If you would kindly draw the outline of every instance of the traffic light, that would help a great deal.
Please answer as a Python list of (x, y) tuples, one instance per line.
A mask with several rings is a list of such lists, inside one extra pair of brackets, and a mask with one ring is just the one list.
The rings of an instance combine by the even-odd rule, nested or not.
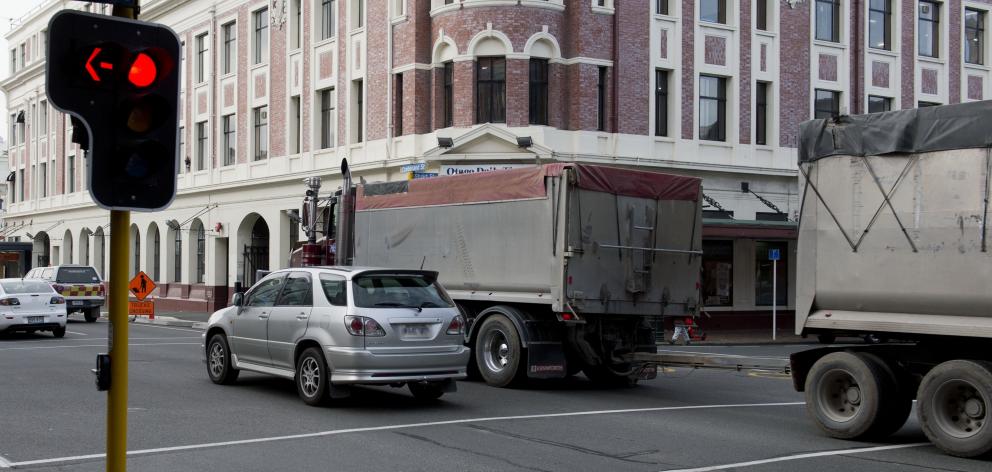
[(88, 132), (88, 161), (86, 166), (91, 196), (97, 204), (108, 209), (149, 211), (166, 208), (175, 196), (178, 165), (178, 134), (180, 75), (180, 40), (170, 28), (152, 23), (69, 10), (53, 15), (48, 28), (46, 86), (47, 94), (54, 107), (77, 118), (84, 124)]

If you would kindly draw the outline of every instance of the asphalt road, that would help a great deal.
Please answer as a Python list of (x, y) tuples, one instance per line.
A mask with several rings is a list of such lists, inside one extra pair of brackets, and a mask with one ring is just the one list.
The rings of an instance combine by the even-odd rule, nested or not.
[[(672, 470), (817, 471), (904, 471), (927, 470), (989, 471), (991, 462), (951, 458), (928, 445), (914, 418), (885, 444), (840, 441), (826, 438), (806, 419), (802, 399), (786, 377), (760, 372), (739, 373), (675, 370), (633, 388), (599, 389), (582, 378), (537, 384), (518, 389), (495, 389), (476, 382), (459, 382), (459, 391), (430, 404), (417, 403), (405, 389), (379, 388), (356, 389), (354, 397), (324, 408), (309, 407), (297, 398), (293, 382), (244, 373), (235, 386), (216, 386), (208, 380), (199, 353), (198, 330), (130, 324), (129, 471), (305, 471), (313, 470), (428, 471), (668, 471)], [(0, 336), (0, 469), (104, 471), (106, 395), (95, 390), (91, 371), (96, 353), (105, 352), (107, 325), (103, 320), (94, 324), (71, 322), (66, 338), (58, 340), (46, 334)], [(723, 354), (781, 356), (810, 346), (696, 346), (666, 348)]]

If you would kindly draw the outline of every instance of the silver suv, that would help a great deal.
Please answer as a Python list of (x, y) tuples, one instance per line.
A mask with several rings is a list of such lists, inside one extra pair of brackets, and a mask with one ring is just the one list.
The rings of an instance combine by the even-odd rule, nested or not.
[(203, 336), (202, 352), (209, 378), (217, 384), (233, 384), (241, 369), (295, 380), (299, 396), (308, 404), (316, 405), (349, 394), (348, 386), (355, 384), (407, 385), (414, 396), (421, 399), (435, 399), (455, 389), (455, 379), (465, 378), (470, 351), (463, 343), (465, 320), (436, 279), (438, 273), (429, 271), (339, 267), (285, 269), (268, 274), (243, 295), (235, 294), (232, 306), (217, 311), (210, 318)]

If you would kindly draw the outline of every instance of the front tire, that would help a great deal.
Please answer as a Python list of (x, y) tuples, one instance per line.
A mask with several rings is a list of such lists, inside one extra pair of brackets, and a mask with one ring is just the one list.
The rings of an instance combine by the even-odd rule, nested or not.
[(99, 319), (100, 315), (100, 309), (98, 306), (97, 308), (87, 309), (84, 314), (85, 321), (90, 323), (95, 322)]
[(298, 359), (296, 369), (296, 385), (299, 396), (307, 404), (313, 406), (319, 406), (327, 403), (330, 377), (325, 360), (319, 348), (311, 347), (304, 350)]
[(496, 387), (505, 387), (510, 385), (518, 379), (523, 363), (523, 350), (519, 336), (513, 323), (506, 315), (496, 314), (485, 319), (479, 330), (475, 345), (475, 355), (477, 366), (482, 377), (488, 385)]
[(232, 367), (231, 354), (226, 337), (222, 334), (215, 334), (210, 339), (207, 345), (207, 364), (208, 376), (213, 383), (224, 385), (229, 385), (234, 383), (237, 379), (240, 371)]
[(983, 456), (992, 452), (992, 426), (989, 421), (992, 414), (989, 410), (992, 405), (992, 363), (983, 361), (961, 360), (952, 360), (943, 363), (930, 370), (922, 380), (917, 397), (919, 422), (925, 434), (935, 446), (950, 455), (969, 458)]
[(877, 357), (869, 354), (845, 352), (834, 352), (823, 357), (814, 364), (808, 375), (805, 386), (806, 405), (808, 414), (820, 428), (830, 436), (841, 439), (881, 438), (890, 434), (903, 424), (908, 413), (906, 395), (899, 393), (897, 380), (891, 370)]

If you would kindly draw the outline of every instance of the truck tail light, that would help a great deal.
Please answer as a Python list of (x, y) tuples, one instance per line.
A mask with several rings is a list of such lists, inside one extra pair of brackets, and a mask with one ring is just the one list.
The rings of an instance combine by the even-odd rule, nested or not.
[(50, 304), (56, 305), (61, 304), (65, 304), (66, 302), (65, 298), (64, 298), (60, 296), (51, 297)]
[(105, 296), (105, 288), (103, 284), (100, 284), (98, 287), (98, 295), (101, 296)]
[(66, 287), (60, 284), (53, 284), (52, 286), (55, 291), (60, 293), (64, 291)]
[(16, 306), (20, 305), (19, 299), (15, 298), (3, 298), (1, 299), (0, 300), (0, 305), (7, 306)]
[(347, 331), (352, 335), (355, 336), (380, 337), (385, 336), (385, 331), (374, 319), (360, 316), (346, 316), (344, 320)]
[(451, 335), (459, 335), (463, 334), (465, 323), (463, 317), (460, 315), (456, 315), (450, 322), (446, 331), (446, 334)]

